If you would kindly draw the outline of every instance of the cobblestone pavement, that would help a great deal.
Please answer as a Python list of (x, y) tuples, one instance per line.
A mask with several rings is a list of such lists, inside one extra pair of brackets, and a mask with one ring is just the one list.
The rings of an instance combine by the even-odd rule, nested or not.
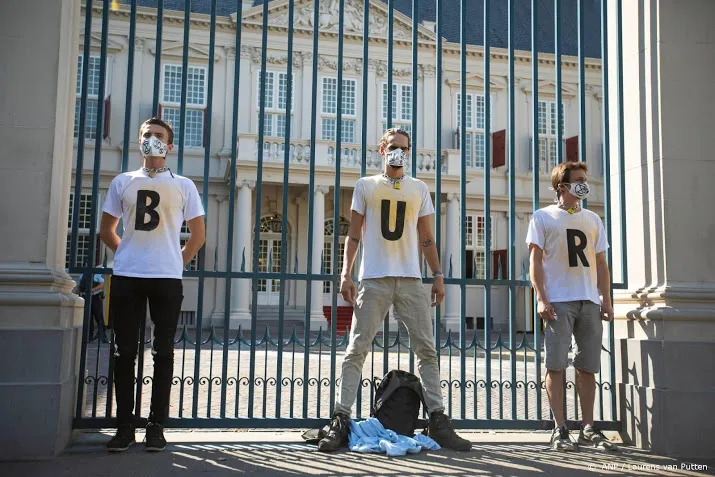
[[(280, 354), (275, 346), (262, 344), (256, 347), (252, 364), (250, 347), (243, 343), (234, 343), (227, 348), (226, 385), (223, 390), (224, 348), (211, 340), (201, 346), (197, 374), (195, 346), (177, 336), (170, 416), (175, 417), (192, 417), (194, 401), (194, 386), (198, 382), (196, 417), (211, 418), (221, 417), (222, 392), (226, 395), (225, 417), (248, 417), (251, 404), (254, 417), (330, 417), (331, 383), (338, 379), (345, 346), (339, 346), (333, 357), (330, 351), (330, 338), (312, 347), (307, 356), (301, 344), (289, 343)], [(456, 347), (441, 349), (441, 376), (445, 406), (453, 418), (480, 419), (549, 419), (548, 399), (545, 390), (536, 390), (537, 374), (533, 350), (516, 351), (513, 370), (509, 351), (491, 352), (490, 367), (485, 352), (471, 349), (461, 355)], [(88, 344), (87, 357), (84, 417), (106, 417), (107, 411), (109, 345)], [(365, 362), (363, 370), (364, 379), (353, 416), (369, 417), (372, 389), (369, 377), (381, 378), (386, 370), (399, 369), (411, 370), (417, 374), (417, 364), (403, 345), (391, 347), (386, 358), (381, 347), (376, 346)], [(150, 345), (146, 344), (143, 354), (141, 416), (148, 416), (153, 368)], [(595, 419), (612, 421), (610, 411), (611, 393), (609, 383), (604, 383), (596, 396)], [(567, 369), (567, 418), (577, 420), (580, 413), (574, 382), (574, 367)], [(253, 401), (249, 404), (250, 372), (253, 368)], [(489, 366), (492, 386), (486, 389), (486, 371)], [(491, 415), (487, 415), (487, 390), (491, 396)], [(308, 363), (308, 380), (303, 377), (306, 358)], [(540, 380), (545, 380), (542, 354)], [(537, 416), (537, 400), (540, 395), (541, 415)], [(512, 416), (512, 402), (515, 402), (516, 415)], [(112, 401), (112, 416), (117, 405)], [(382, 338), (378, 335), (377, 342), (382, 343)]]

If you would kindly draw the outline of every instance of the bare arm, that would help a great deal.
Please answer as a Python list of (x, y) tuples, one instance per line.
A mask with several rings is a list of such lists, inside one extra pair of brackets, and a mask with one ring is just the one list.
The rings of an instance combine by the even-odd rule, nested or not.
[(189, 262), (193, 259), (196, 254), (205, 243), (205, 227), (204, 216), (202, 215), (187, 221), (187, 225), (191, 235), (189, 239), (182, 249), (183, 264), (185, 268)]
[(121, 241), (120, 237), (116, 234), (116, 230), (119, 220), (119, 218), (105, 212), (103, 212), (100, 227), (100, 239), (115, 253)]
[(530, 278), (532, 285), (536, 292), (537, 298), (540, 301), (547, 301), (546, 296), (544, 280), (543, 259), (543, 250), (535, 244), (530, 244)]
[(614, 317), (614, 313), (611, 301), (611, 296), (610, 273), (605, 252), (601, 252), (596, 255), (597, 269), (597, 285), (602, 297), (602, 303), (601, 308), (602, 314), (602, 318), (610, 322)]
[(442, 272), (437, 249), (430, 223), (430, 215), (419, 217), (417, 225), (420, 244), (425, 257), (433, 273)]
[(362, 229), (364, 221), (364, 216), (360, 214), (356, 211), (352, 209), (351, 214), (350, 226), (344, 252), (343, 269), (341, 272), (341, 278), (344, 279), (350, 277), (357, 255), (358, 249), (362, 234)]

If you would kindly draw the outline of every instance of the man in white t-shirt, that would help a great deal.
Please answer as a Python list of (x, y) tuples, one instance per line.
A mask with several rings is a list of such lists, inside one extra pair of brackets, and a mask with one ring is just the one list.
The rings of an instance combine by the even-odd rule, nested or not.
[[(319, 451), (331, 451), (339, 449), (347, 443), (351, 410), (356, 397), (363, 365), (374, 338), (392, 305), (409, 331), (411, 347), (417, 356), (427, 410), (430, 416), (427, 433), (443, 447), (455, 450), (470, 450), (472, 444), (456, 434), (448, 417), (444, 414), (437, 354), (435, 347), (429, 299), (423, 287), (420, 263), (420, 248), (433, 272), (432, 306), (440, 305), (445, 295), (444, 283), (430, 222), (434, 209), (428, 187), (422, 181), (405, 175), (404, 170), (410, 147), (410, 137), (404, 130), (393, 128), (386, 131), (380, 142), (379, 151), (385, 158), (385, 168), (383, 173), (358, 180), (353, 193), (350, 229), (346, 243), (341, 281), (342, 298), (354, 305), (354, 310), (350, 340), (343, 362), (339, 394), (329, 432), (319, 443)], [(350, 274), (355, 261), (361, 236), (363, 240), (363, 254), (359, 275), (359, 285), (355, 287)]]
[[(195, 184), (189, 179), (173, 173), (166, 165), (166, 155), (173, 147), (173, 131), (170, 125), (158, 118), (152, 118), (141, 124), (139, 139), (140, 151), (144, 158), (144, 166), (138, 170), (120, 174), (112, 180), (103, 208), (100, 235), (102, 240), (115, 254), (111, 285), (110, 318), (115, 332), (114, 379), (116, 394), (118, 430), (107, 446), (109, 451), (124, 451), (135, 442), (134, 403), (134, 378), (140, 326), (148, 303), (154, 331), (152, 350), (154, 364), (151, 409), (146, 430), (145, 449), (151, 451), (161, 451), (167, 443), (162, 434), (168, 415), (173, 367), (173, 344), (183, 298), (182, 274), (185, 268), (205, 242), (204, 209)], [(191, 236), (182, 249), (180, 235), (183, 222), (187, 223)], [(115, 232), (121, 217), (123, 232), (121, 239)]]
[[(611, 321), (613, 317), (610, 292), (610, 275), (607, 263), (606, 252), (609, 246), (603, 223), (597, 214), (580, 206), (580, 200), (586, 199), (589, 194), (586, 163), (566, 162), (555, 167), (552, 172), (552, 186), (557, 196), (557, 203), (536, 211), (529, 226), (526, 242), (530, 250), (530, 278), (537, 295), (539, 316), (545, 321), (546, 326), (544, 339), (546, 375), (546, 388), (555, 423), (550, 443), (555, 450), (578, 451), (578, 444), (592, 446), (600, 449), (615, 450), (616, 446), (605, 438), (593, 425), (593, 414), (595, 395), (595, 373), (599, 372), (603, 329), (601, 320)], [(576, 387), (582, 409), (582, 422), (578, 443), (572, 441), (565, 423), (563, 399), (563, 381), (572, 335), (575, 339), (574, 364), (576, 371)]]

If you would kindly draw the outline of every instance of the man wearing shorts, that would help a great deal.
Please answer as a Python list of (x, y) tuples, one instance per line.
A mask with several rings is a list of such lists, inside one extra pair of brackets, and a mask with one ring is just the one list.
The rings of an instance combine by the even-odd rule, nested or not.
[[(182, 278), (184, 269), (205, 242), (204, 209), (196, 186), (190, 179), (174, 174), (166, 165), (166, 155), (173, 147), (173, 131), (169, 124), (158, 118), (151, 118), (141, 125), (139, 133), (140, 151), (144, 157), (144, 166), (138, 170), (121, 174), (112, 180), (103, 208), (100, 235), (102, 240), (115, 254), (111, 285), (110, 318), (115, 332), (114, 367), (114, 380), (116, 392), (118, 431), (106, 447), (113, 452), (126, 450), (135, 442), (134, 379), (139, 334), (148, 301), (153, 328), (152, 351), (154, 366), (151, 407), (146, 429), (145, 448), (149, 451), (160, 451), (167, 445), (162, 432), (168, 418), (174, 354), (174, 340), (183, 298)], [(183, 222), (187, 223), (191, 236), (182, 249), (180, 243), (180, 234)], [(115, 231), (121, 217), (124, 235), (120, 239)]]
[[(580, 201), (586, 199), (589, 193), (586, 163), (566, 162), (555, 167), (552, 172), (552, 188), (556, 191), (557, 203), (536, 211), (530, 223), (526, 240), (530, 250), (530, 277), (537, 296), (539, 316), (546, 322), (544, 341), (545, 348), (546, 388), (555, 423), (550, 443), (555, 450), (577, 451), (579, 444), (609, 450), (618, 448), (592, 425), (595, 394), (595, 373), (599, 372), (602, 340), (602, 320), (611, 321), (613, 317), (610, 292), (610, 275), (605, 254), (609, 246), (602, 221), (598, 215), (580, 206)], [(575, 339), (574, 364), (576, 371), (576, 387), (582, 409), (582, 421), (578, 444), (571, 440), (565, 421), (563, 377), (568, 363), (568, 356), (572, 335)]]
[[(455, 450), (470, 450), (471, 443), (456, 434), (448, 417), (444, 414), (437, 354), (435, 347), (429, 299), (423, 288), (419, 254), (420, 248), (433, 272), (432, 307), (439, 305), (445, 295), (444, 283), (430, 222), (434, 209), (428, 187), (421, 181), (405, 175), (404, 170), (410, 147), (410, 138), (406, 131), (395, 128), (387, 130), (380, 142), (379, 151), (385, 158), (384, 173), (358, 180), (353, 193), (350, 229), (346, 243), (340, 289), (343, 299), (354, 305), (354, 310), (350, 340), (342, 366), (342, 378), (329, 433), (319, 443), (319, 451), (334, 451), (345, 445), (348, 439), (350, 416), (360, 382), (363, 364), (373, 341), (389, 309), (393, 306), (408, 330), (412, 348), (417, 358), (429, 420), (427, 434), (443, 447)], [(360, 268), (360, 280), (358, 286), (353, 283), (350, 273), (353, 267), (361, 238), (363, 238), (363, 257)]]

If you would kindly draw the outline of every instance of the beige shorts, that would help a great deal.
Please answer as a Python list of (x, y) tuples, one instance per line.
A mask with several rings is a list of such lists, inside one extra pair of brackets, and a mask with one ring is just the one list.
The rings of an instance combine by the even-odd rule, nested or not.
[(603, 325), (601, 320), (600, 305), (588, 300), (575, 301), (551, 303), (556, 312), (556, 320), (547, 321), (544, 339), (545, 351), (545, 365), (548, 370), (560, 371), (565, 370), (568, 364), (568, 355), (572, 334), (576, 343), (574, 351), (574, 368), (591, 373), (599, 373), (602, 342)]

